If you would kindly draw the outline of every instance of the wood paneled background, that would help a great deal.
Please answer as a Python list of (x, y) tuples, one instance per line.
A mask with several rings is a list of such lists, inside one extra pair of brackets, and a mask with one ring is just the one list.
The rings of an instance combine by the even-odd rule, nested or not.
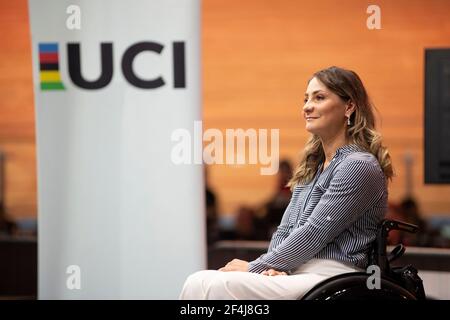
[(0, 122), (0, 148), (4, 153), (6, 158), (5, 177), (5, 202), (7, 213), (16, 218), (36, 216), (37, 191), (36, 180), (36, 155), (34, 125), (34, 105), (32, 75), (31, 46), (27, 2), (23, 0), (17, 1), (0, 0)]
[[(226, 128), (263, 129), (279, 128), (280, 132), (280, 157), (289, 159), (294, 163), (307, 138), (300, 112), (306, 82), (314, 71), (332, 65), (337, 65), (352, 69), (359, 73), (377, 107), (382, 121), (379, 128), (392, 155), (397, 176), (390, 186), (390, 199), (397, 202), (405, 194), (404, 155), (409, 154), (414, 158), (413, 192), (425, 214), (450, 214), (450, 185), (424, 185), (423, 170), (424, 48), (450, 47), (450, 1), (442, 0), (418, 1), (398, 0), (375, 1), (381, 9), (381, 30), (369, 30), (366, 25), (368, 1), (348, 1), (246, 0), (204, 0), (202, 4), (202, 57), (204, 128), (217, 128), (224, 133)], [(26, 0), (0, 0), (0, 7), (0, 118), (0, 147), (6, 154), (6, 206), (9, 213), (16, 218), (36, 216), (36, 168), (30, 38)], [(232, 214), (240, 204), (257, 205), (269, 197), (275, 186), (275, 176), (260, 176), (260, 165), (212, 165), (209, 170), (209, 180), (219, 198), (222, 214)]]

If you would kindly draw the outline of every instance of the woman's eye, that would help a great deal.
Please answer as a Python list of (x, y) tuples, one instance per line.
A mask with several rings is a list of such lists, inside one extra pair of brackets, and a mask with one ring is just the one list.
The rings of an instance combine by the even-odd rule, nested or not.
[(304, 104), (306, 104), (308, 100), (305, 98), (304, 100)]
[(315, 99), (319, 100), (323, 100), (324, 98), (324, 97), (320, 95), (315, 97), (317, 98)]

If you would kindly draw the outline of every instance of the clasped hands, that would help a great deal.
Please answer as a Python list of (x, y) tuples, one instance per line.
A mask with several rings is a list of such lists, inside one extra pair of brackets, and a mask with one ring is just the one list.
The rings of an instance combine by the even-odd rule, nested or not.
[[(248, 272), (248, 266), (250, 264), (246, 261), (238, 259), (233, 259), (233, 260), (229, 262), (223, 267), (218, 270), (221, 271), (226, 272), (233, 271), (237, 271)], [(274, 269), (267, 269), (269, 270), (262, 271), (261, 274), (263, 275), (270, 276), (287, 275), (287, 273), (286, 272), (278, 271)]]

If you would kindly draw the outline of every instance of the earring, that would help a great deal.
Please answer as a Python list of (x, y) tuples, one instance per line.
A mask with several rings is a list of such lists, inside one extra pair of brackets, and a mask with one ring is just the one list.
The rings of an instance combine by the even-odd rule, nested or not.
[(351, 126), (350, 115), (348, 118), (347, 125), (350, 126)]

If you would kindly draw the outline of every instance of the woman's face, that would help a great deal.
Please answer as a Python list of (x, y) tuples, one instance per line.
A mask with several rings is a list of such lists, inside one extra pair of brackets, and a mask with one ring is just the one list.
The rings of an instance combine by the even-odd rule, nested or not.
[(323, 138), (333, 137), (345, 129), (347, 119), (346, 116), (346, 103), (337, 95), (330, 90), (316, 78), (313, 78), (309, 83), (305, 95), (303, 113), (306, 123), (306, 130)]

